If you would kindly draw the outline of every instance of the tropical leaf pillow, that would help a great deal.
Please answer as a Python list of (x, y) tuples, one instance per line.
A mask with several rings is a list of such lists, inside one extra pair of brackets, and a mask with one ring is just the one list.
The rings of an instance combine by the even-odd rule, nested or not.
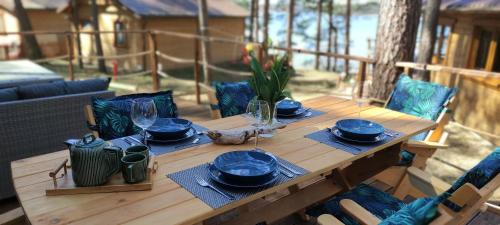
[(387, 218), (381, 221), (380, 225), (426, 225), (430, 223), (438, 214), (437, 207), (440, 202), (440, 198), (421, 198), (417, 199), (410, 203), (405, 205), (399, 210)]
[(255, 97), (255, 93), (247, 82), (233, 82), (235, 83), (227, 82), (223, 82), (219, 83), (215, 83), (216, 95), (218, 102), (218, 107), (221, 113), (221, 117), (227, 117), (245, 113), (249, 101)]
[(96, 97), (92, 97), (92, 106), (97, 125), (96, 129), (99, 133), (100, 137), (106, 140), (114, 139), (135, 134), (139, 132), (140, 128), (136, 127), (133, 123), (130, 117), (131, 106), (134, 99), (141, 98), (152, 98), (155, 104), (158, 112), (158, 117), (164, 118), (173, 117), (177, 117), (177, 107), (173, 100), (172, 93), (171, 91), (163, 91), (163, 92), (126, 95), (120, 96), (110, 99), (103, 99)]
[(406, 74), (402, 74), (397, 83), (387, 107), (390, 109), (430, 120), (436, 120), (444, 106), (444, 103), (454, 96), (457, 90), (454, 88), (449, 88), (436, 83), (413, 80)]

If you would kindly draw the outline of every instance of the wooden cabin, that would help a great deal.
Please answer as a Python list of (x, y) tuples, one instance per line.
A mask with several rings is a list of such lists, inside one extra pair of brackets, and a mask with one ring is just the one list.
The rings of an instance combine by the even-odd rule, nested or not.
[[(455, 67), (500, 72), (500, 38), (500, 1), (488, 0), (443, 0), (440, 13), (436, 54), (433, 59), (434, 63)], [(500, 136), (500, 78), (476, 78), (461, 76), (457, 83), (460, 89), (458, 96), (459, 103), (454, 115), (455, 120), (461, 124), (495, 136)], [(435, 74), (432, 80), (450, 85), (450, 74)]]
[[(100, 30), (116, 32), (101, 35), (104, 55), (111, 55), (141, 52), (148, 50), (146, 35), (137, 33), (121, 33), (120, 30), (164, 30), (196, 34), (198, 27), (198, 4), (196, 0), (96, 0), (99, 8), (99, 20)], [(208, 4), (208, 10), (210, 35), (242, 40), (244, 36), (245, 18), (248, 14), (247, 10), (237, 5), (230, 0), (210, 0)], [(162, 53), (181, 58), (194, 59), (195, 40), (191, 39), (164, 35), (157, 35), (156, 40), (158, 50)], [(70, 2), (59, 11), (65, 14), (73, 24), (78, 24), (78, 29), (84, 31), (93, 31), (91, 24), (91, 8), (90, 1), (84, 0), (76, 0), (75, 6)], [(213, 43), (212, 59), (214, 63), (234, 60), (240, 57), (240, 46), (230, 45), (226, 43)], [(145, 61), (147, 56), (118, 60), (119, 69), (134, 70), (139, 70), (148, 65)], [(83, 56), (95, 55), (92, 35), (85, 34), (81, 35), (82, 51)], [(192, 66), (192, 64), (179, 64), (159, 58), (159, 62), (164, 70)], [(107, 60), (107, 65), (111, 67), (111, 60)]]
[[(31, 22), (33, 30), (46, 31), (63, 31), (68, 29), (70, 24), (63, 14), (57, 14), (57, 9), (69, 0), (21, 0)], [(36, 38), (45, 57), (52, 57), (66, 54), (66, 48), (64, 40), (64, 36), (50, 35), (37, 35)], [(0, 3), (0, 32), (19, 32), (19, 27), (15, 13), (14, 0), (2, 0)], [(0, 36), (0, 45), (8, 45), (11, 58), (18, 57), (22, 57), (20, 50), (21, 40), (19, 36), (15, 35), (9, 35), (7, 36)]]

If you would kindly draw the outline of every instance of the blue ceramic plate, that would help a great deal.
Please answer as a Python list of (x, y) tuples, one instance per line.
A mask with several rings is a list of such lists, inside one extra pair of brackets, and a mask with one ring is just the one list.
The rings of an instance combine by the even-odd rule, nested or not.
[(280, 118), (288, 118), (297, 117), (302, 115), (308, 110), (304, 108), (301, 108), (297, 109), (297, 110), (290, 114), (283, 114), (277, 113), (277, 117)]
[(345, 120), (340, 120), (336, 122), (336, 128), (341, 132), (342, 136), (350, 139), (357, 140), (372, 140), (376, 137), (383, 133), (384, 133), (384, 127), (377, 123), (366, 120), (358, 119), (343, 119)]
[(152, 126), (146, 130), (157, 139), (177, 139), (183, 137), (186, 132), (192, 127), (192, 122), (188, 120), (175, 118), (157, 118), (155, 122)]
[(277, 170), (277, 159), (272, 155), (268, 153), (255, 151), (233, 151), (222, 154), (215, 158), (214, 163), (215, 168), (222, 173), (226, 180), (230, 180), (238, 182), (253, 183), (266, 179)]
[(276, 105), (277, 113), (285, 115), (292, 114), (300, 108), (302, 107), (302, 104), (300, 102), (286, 99), (281, 101)]
[(148, 142), (164, 144), (175, 143), (179, 142), (183, 142), (189, 140), (195, 136), (196, 134), (196, 132), (194, 128), (192, 128), (185, 133), (181, 137), (172, 139), (161, 139), (157, 138), (154, 136), (148, 136), (147, 140)]
[(267, 186), (274, 183), (278, 178), (280, 174), (279, 170), (277, 170), (268, 177), (268, 179), (261, 180), (260, 182), (254, 183), (238, 183), (230, 180), (226, 180), (225, 178), (220, 171), (217, 170), (213, 164), (212, 164), (208, 166), (209, 168), (209, 174), (212, 180), (223, 185), (235, 188), (258, 188)]
[(361, 140), (351, 139), (347, 137), (344, 136), (337, 128), (333, 128), (332, 130), (332, 134), (336, 137), (340, 139), (345, 141), (350, 142), (361, 144), (371, 144), (379, 142), (384, 140), (387, 136), (383, 133), (377, 136), (371, 140)]

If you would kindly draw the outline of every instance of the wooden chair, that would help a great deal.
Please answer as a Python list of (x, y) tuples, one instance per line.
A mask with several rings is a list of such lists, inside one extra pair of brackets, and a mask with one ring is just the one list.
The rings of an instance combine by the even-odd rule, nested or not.
[(202, 84), (204, 83), (199, 83), (200, 88), (204, 90), (206, 92), (210, 106), (210, 111), (212, 120), (213, 119), (217, 119), (221, 118), (221, 114), (220, 111), (216, 106), (218, 105), (218, 101), (216, 95), (216, 90), (212, 87), (208, 85)]
[[(250, 99), (254, 97), (253, 91), (249, 90), (249, 86), (241, 87), (239, 82), (227, 82), (224, 84), (222, 84), (226, 92), (219, 93), (220, 95), (224, 95), (231, 94), (230, 97), (235, 99), (238, 101), (230, 101), (219, 105), (219, 101), (217, 97), (217, 91), (214, 87), (199, 83), (200, 88), (204, 90), (207, 94), (210, 105), (211, 115), (212, 119), (218, 119), (222, 117), (233, 116), (239, 114), (244, 113), (244, 108), (241, 112), (241, 103), (244, 103), (244, 107), (246, 110), (246, 105)], [(226, 109), (221, 111), (219, 108), (220, 105), (226, 105)], [(241, 88), (243, 89), (236, 89)]]
[[(97, 125), (95, 117), (93, 112), (92, 107), (91, 105), (86, 105), (84, 108), (84, 113), (86, 120), (87, 124), (89, 127), (90, 130), (90, 127), (96, 127)], [(99, 134), (97, 130), (93, 129), (91, 129), (93, 134), (95, 137), (99, 137)]]
[[(465, 224), (477, 213), (486, 209), (496, 213), (499, 212), (498, 207), (485, 205), (486, 201), (491, 197), (495, 190), (500, 187), (500, 174), (497, 173), (491, 180), (478, 189), (474, 184), (468, 182), (455, 189), (450, 189), (450, 185), (436, 178), (431, 176), (420, 169), (415, 167), (409, 167), (406, 171), (403, 179), (396, 188), (393, 196), (401, 200), (409, 196), (413, 198), (420, 198), (440, 196), (445, 196), (446, 200), (438, 206), (439, 217), (435, 218), (430, 224), (435, 225), (456, 225)], [(363, 224), (371, 225), (381, 223), (380, 219), (354, 201), (347, 199), (340, 200), (340, 207), (347, 215)], [(328, 214), (324, 214), (318, 217), (318, 222), (323, 225), (332, 225), (343, 224), (336, 218)], [(493, 154), (487, 157), (492, 157), (487, 165), (491, 165), (498, 164), (498, 155), (500, 151), (498, 147)], [(473, 177), (480, 170), (476, 170), (471, 173), (469, 177)], [(447, 192), (452, 194), (448, 197), (440, 194)], [(457, 185), (462, 183), (460, 179), (456, 181)], [(493, 169), (498, 171), (499, 167), (497, 166)]]

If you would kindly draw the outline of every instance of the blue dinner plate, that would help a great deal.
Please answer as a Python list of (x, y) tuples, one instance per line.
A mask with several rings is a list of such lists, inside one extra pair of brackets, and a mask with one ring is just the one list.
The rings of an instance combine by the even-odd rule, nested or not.
[(345, 120), (340, 120), (336, 122), (336, 127), (344, 137), (355, 140), (372, 140), (376, 137), (383, 133), (385, 129), (382, 125), (371, 121), (360, 119), (343, 119)]
[(331, 131), (331, 132), (335, 137), (345, 141), (350, 142), (361, 144), (371, 144), (379, 142), (384, 140), (387, 136), (383, 133), (370, 140), (358, 140), (349, 138), (343, 135), (337, 128), (333, 128)]
[(302, 107), (302, 104), (300, 102), (286, 99), (285, 100), (279, 101), (277, 105), (276, 104), (276, 109), (278, 114), (287, 115), (292, 114), (300, 108)]
[(180, 137), (179, 138), (169, 139), (160, 139), (152, 135), (147, 137), (147, 141), (149, 142), (163, 144), (168, 144), (172, 143), (183, 142), (189, 140), (195, 136), (197, 134), (194, 128), (192, 128), (190, 129)]
[(300, 108), (298, 109), (292, 113), (288, 114), (283, 114), (277, 113), (277, 117), (280, 118), (291, 118), (300, 116), (304, 114), (304, 113), (308, 110), (304, 108)]
[(266, 179), (277, 170), (277, 159), (272, 154), (258, 151), (233, 151), (231, 152), (224, 153), (215, 158), (214, 163), (215, 168), (222, 173), (226, 180), (230, 180), (242, 183), (254, 183)]
[(209, 167), (209, 174), (211, 179), (218, 183), (229, 187), (238, 188), (258, 188), (267, 186), (273, 184), (278, 178), (280, 174), (279, 169), (274, 172), (266, 179), (261, 180), (255, 183), (241, 183), (231, 180), (227, 180), (219, 170), (217, 170), (213, 164), (211, 164), (207, 167)]
[(147, 129), (148, 133), (149, 133), (157, 139), (177, 139), (183, 137), (185, 133), (189, 131), (192, 126), (192, 122), (188, 120), (175, 118), (157, 118), (154, 124)]

